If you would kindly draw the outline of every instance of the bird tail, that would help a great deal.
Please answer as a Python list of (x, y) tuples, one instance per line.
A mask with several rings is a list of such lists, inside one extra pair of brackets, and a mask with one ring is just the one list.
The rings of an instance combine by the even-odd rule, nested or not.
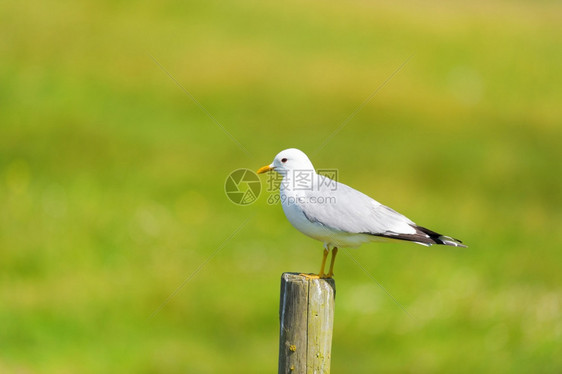
[(420, 242), (416, 241), (418, 243), (424, 245), (429, 245), (436, 244), (453, 246), (460, 247), (468, 247), (462, 243), (462, 241), (449, 236), (442, 235), (438, 233), (421, 226), (415, 226), (417, 233), (415, 234), (421, 234), (426, 237)]
[(387, 239), (409, 241), (426, 246), (430, 246), (435, 244), (459, 247), (468, 247), (463, 244), (461, 240), (440, 234), (421, 226), (411, 225), (415, 229), (415, 233), (407, 233), (409, 234), (390, 232), (390, 231), (380, 234), (375, 234), (367, 233), (371, 235)]

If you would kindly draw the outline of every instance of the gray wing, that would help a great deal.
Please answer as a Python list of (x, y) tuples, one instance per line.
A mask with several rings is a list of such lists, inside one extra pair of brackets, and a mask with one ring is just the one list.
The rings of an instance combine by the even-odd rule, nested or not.
[(312, 190), (306, 192), (306, 202), (299, 205), (305, 215), (310, 221), (319, 223), (333, 229), (349, 233), (359, 233), (384, 236), (402, 234), (416, 234), (415, 223), (406, 217), (390, 208), (381, 204), (368, 196), (346, 185), (332, 180), (323, 176), (318, 176), (318, 185)]

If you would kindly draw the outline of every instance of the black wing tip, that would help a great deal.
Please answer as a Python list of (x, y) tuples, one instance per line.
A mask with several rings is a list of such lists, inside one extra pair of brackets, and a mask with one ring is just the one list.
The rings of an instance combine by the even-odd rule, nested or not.
[(411, 226), (417, 231), (412, 234), (404, 234), (388, 231), (384, 233), (375, 234), (368, 232), (361, 233), (363, 234), (377, 236), (383, 238), (406, 241), (428, 246), (436, 244), (439, 245), (447, 245), (453, 247), (468, 248), (468, 245), (463, 244), (461, 240), (450, 237), (451, 236), (442, 235), (436, 232), (421, 226)]
[(421, 234), (426, 236), (426, 238), (434, 242), (433, 244), (445, 245), (459, 247), (468, 248), (468, 246), (464, 244), (461, 240), (448, 236), (440, 234), (424, 227), (418, 226), (413, 226), (416, 230), (416, 234)]
[(463, 244), (462, 241), (448, 236), (443, 235), (423, 227), (419, 226), (411, 226), (417, 231), (412, 234), (404, 234), (392, 232), (377, 234), (368, 233), (366, 234), (398, 240), (409, 241), (426, 246), (437, 245), (444, 245), (458, 247), (467, 248), (467, 245)]
[(468, 248), (468, 246), (464, 244), (460, 240), (450, 237), (445, 236), (441, 236), (441, 237), (435, 239), (437, 242), (437, 244), (464, 248)]

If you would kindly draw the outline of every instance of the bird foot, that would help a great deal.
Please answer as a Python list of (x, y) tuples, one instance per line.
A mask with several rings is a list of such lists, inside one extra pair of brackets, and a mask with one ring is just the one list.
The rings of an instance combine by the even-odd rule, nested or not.
[(332, 277), (331, 275), (321, 274), (303, 273), (298, 274), (308, 279), (328, 279)]
[(299, 275), (304, 277), (308, 279), (319, 279), (322, 277), (318, 274), (316, 274), (308, 273), (310, 274), (304, 273), (300, 273)]

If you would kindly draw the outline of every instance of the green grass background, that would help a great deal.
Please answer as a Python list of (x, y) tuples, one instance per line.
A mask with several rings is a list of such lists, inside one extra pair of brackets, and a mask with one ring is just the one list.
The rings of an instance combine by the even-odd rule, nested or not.
[[(405, 1), (280, 1), (28, 1), (2, 0), (0, 10), (0, 373), (256, 373), (277, 372), (279, 278), (283, 271), (314, 272), (319, 267), (322, 245), (293, 230), (279, 206), (267, 205), (267, 192), (254, 204), (242, 208), (229, 202), (222, 187), (229, 172), (240, 167), (255, 169), (268, 163), (283, 148), (296, 147), (308, 153), (317, 168), (338, 168), (339, 180), (368, 194), (427, 227), (463, 239), (470, 248), (424, 247), (411, 244), (371, 244), (351, 253), (413, 315), (412, 319), (342, 252), (336, 264), (337, 296), (332, 373), (408, 372), (413, 373), (562, 373), (562, 182), (562, 61), (561, 4), (553, 1)], [(345, 119), (411, 55), (411, 60), (338, 132)], [(210, 119), (156, 63), (155, 59), (199, 101), (224, 129)], [(152, 317), (169, 296), (205, 262), (204, 266)], [(224, 128), (248, 150), (244, 153)]]

